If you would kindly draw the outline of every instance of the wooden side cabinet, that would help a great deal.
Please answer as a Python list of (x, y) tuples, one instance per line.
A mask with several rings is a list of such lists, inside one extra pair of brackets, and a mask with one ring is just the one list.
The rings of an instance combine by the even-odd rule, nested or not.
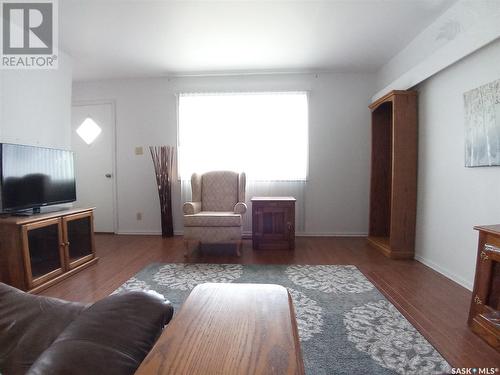
[(494, 225), (490, 226), (478, 226), (473, 228), (479, 231), (479, 238), (476, 263), (476, 270), (468, 323), (472, 330), (498, 351), (500, 351), (500, 225)]
[(89, 266), (96, 262), (93, 224), (93, 209), (72, 209), (58, 212), (21, 217), (12, 216), (0, 219), (0, 281), (26, 291), (36, 293)]
[(253, 248), (257, 250), (262, 249), (284, 249), (293, 250), (295, 247), (295, 203), (296, 199), (292, 197), (254, 197), (251, 199), (252, 205), (252, 223), (253, 231), (252, 235), (253, 243)]

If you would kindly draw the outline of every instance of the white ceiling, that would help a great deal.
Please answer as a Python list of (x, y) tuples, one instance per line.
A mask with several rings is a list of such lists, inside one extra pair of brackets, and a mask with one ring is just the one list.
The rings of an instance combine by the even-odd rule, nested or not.
[(217, 1), (75, 0), (60, 0), (60, 46), (74, 58), (75, 80), (166, 75), (268, 72), (333, 71), (346, 72), (375, 72), (452, 4), (455, 0), (392, 0), (308, 1)]

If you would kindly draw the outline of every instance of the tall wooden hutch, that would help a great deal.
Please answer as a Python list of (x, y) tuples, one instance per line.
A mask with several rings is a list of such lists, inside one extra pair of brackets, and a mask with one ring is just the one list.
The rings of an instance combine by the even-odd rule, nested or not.
[(398, 259), (413, 258), (414, 254), (417, 187), (417, 93), (413, 91), (392, 91), (369, 106), (372, 113), (372, 142), (369, 228), (369, 242), (380, 250), (387, 256)]

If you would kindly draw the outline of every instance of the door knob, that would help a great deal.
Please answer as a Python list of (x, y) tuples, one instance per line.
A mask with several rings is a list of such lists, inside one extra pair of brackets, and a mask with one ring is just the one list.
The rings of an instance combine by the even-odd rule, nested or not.
[(110, 173), (108, 173), (106, 174), (105, 175), (106, 178), (111, 178), (112, 176), (112, 174)]

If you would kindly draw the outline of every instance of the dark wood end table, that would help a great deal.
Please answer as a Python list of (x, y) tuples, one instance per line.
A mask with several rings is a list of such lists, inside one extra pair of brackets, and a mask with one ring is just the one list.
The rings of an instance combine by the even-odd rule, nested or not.
[(262, 249), (284, 249), (293, 250), (295, 247), (295, 205), (296, 199), (293, 197), (254, 197), (251, 199), (252, 205), (252, 223), (253, 227), (252, 232), (253, 248), (257, 250)]

